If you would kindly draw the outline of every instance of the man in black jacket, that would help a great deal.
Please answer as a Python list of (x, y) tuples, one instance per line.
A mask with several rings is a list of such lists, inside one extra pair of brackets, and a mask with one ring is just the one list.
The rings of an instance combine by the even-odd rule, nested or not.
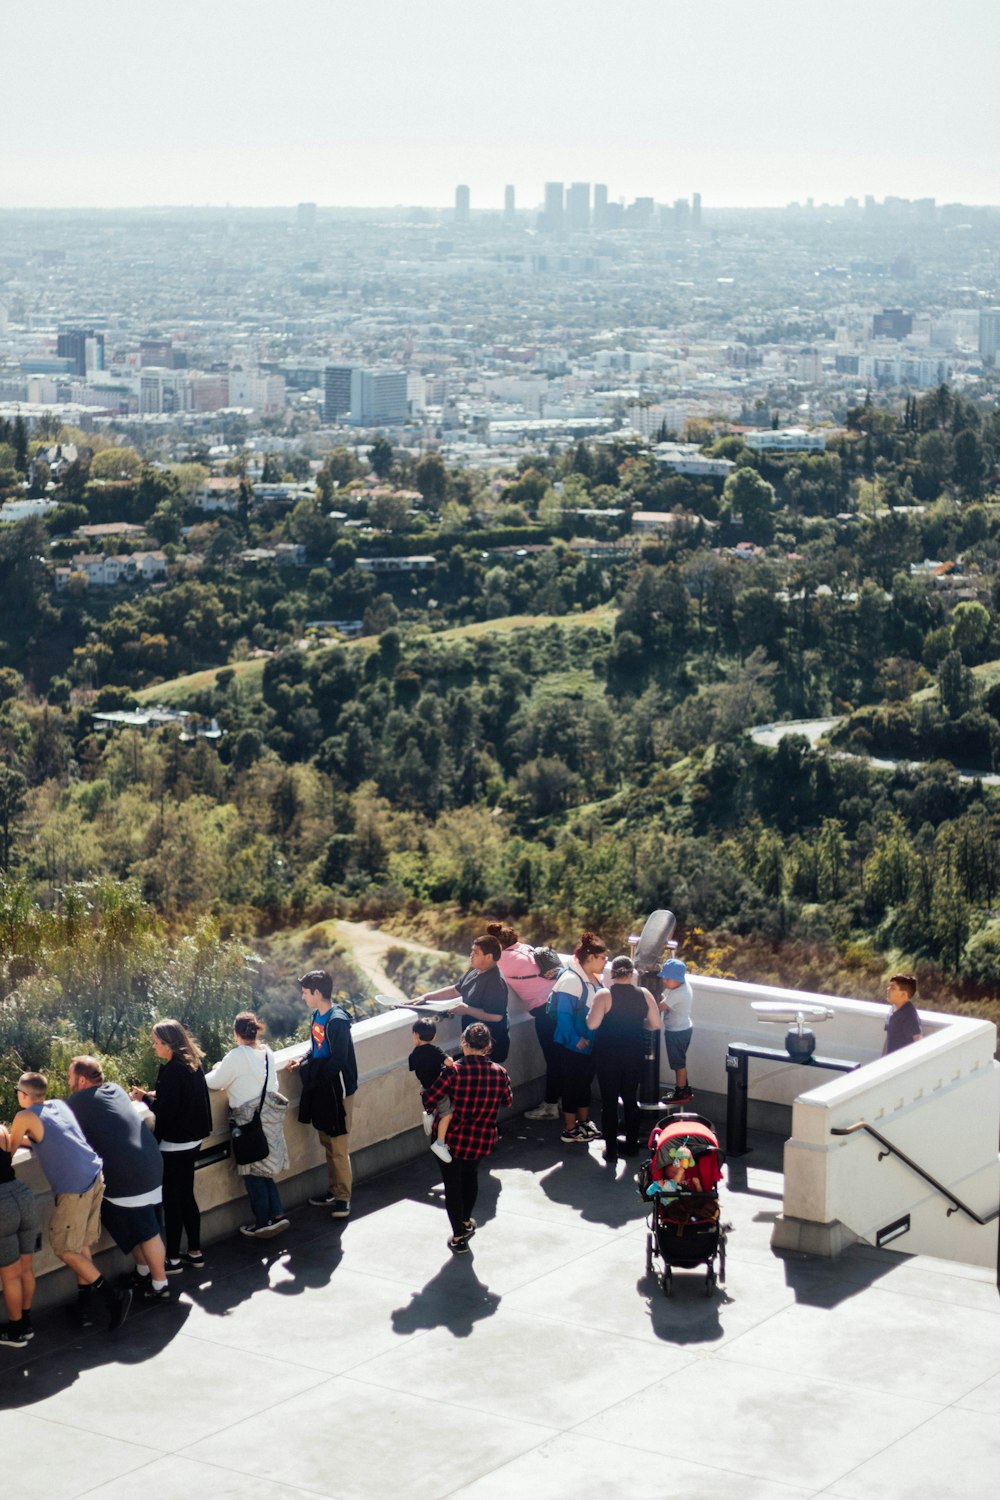
[(349, 1150), (349, 1139), (353, 1114), (353, 1097), (357, 1090), (358, 1074), (349, 1015), (332, 1001), (332, 979), (326, 971), (312, 970), (299, 979), (303, 1003), (312, 1011), (310, 1031), (311, 1047), (309, 1056), (287, 1066), (302, 1069), (302, 1095), (299, 1111), (299, 1122), (313, 1124), (326, 1154), (329, 1188), (326, 1194), (308, 1199), (312, 1205), (330, 1207), (333, 1218), (347, 1218), (350, 1213), (352, 1178)]

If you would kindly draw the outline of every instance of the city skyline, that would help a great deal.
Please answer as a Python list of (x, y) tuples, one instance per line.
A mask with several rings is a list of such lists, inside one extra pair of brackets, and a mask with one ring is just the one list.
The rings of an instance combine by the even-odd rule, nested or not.
[(926, 0), (883, 0), (877, 8), (847, 0), (832, 14), (785, 0), (754, 10), (723, 0), (708, 14), (692, 3), (637, 0), (624, 18), (596, 0), (552, 0), (542, 9), (515, 0), (491, 12), (446, 0), (421, 7), (388, 0), (374, 16), (352, 1), (293, 0), (279, 15), (261, 0), (219, 0), (209, 8), (178, 0), (168, 19), (116, 0), (100, 0), (100, 23), (67, 0), (43, 0), (5, 19), (9, 56), (37, 56), (44, 37), (45, 67), (12, 69), (2, 109), (6, 153), (0, 207), (268, 206), (303, 201), (342, 207), (449, 206), (457, 183), (469, 184), (472, 210), (502, 210), (508, 184), (522, 209), (536, 207), (549, 180), (607, 182), (611, 199), (651, 196), (661, 203), (700, 190), (706, 206), (778, 206), (812, 197), (818, 204), (871, 195), (1000, 204), (995, 89), (1000, 33), (987, 0), (958, 0), (948, 13), (949, 46), (941, 46), (941, 13)]

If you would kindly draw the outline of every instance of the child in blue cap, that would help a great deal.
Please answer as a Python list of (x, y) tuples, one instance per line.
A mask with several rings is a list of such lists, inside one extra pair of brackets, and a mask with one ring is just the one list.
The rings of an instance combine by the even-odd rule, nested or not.
[(684, 1102), (693, 1098), (693, 1091), (688, 1085), (687, 1054), (693, 1031), (691, 1016), (693, 996), (688, 980), (685, 962), (672, 956), (665, 962), (660, 971), (664, 993), (658, 1004), (661, 1015), (668, 1062), (675, 1074), (676, 1086), (669, 1098), (669, 1103)]

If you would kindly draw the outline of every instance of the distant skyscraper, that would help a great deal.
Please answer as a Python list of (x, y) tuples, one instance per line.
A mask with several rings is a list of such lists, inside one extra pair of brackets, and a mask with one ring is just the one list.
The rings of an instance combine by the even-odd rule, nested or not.
[(594, 188), (593, 209), (593, 226), (595, 230), (601, 230), (607, 228), (608, 212), (608, 190), (606, 184), (595, 184)]
[(586, 231), (590, 226), (590, 183), (575, 182), (569, 188), (566, 195), (566, 219), (569, 230)]
[(328, 423), (335, 423), (338, 418), (347, 414), (351, 407), (351, 388), (352, 366), (325, 366), (323, 385), (324, 389), (323, 420)]
[(505, 222), (510, 223), (514, 222), (516, 209), (515, 202), (515, 189), (513, 185), (507, 185), (505, 188), (504, 199), (504, 218)]
[(677, 229), (684, 230), (690, 228), (691, 214), (689, 201), (685, 198), (680, 198), (675, 201), (673, 206), (674, 224)]
[(99, 371), (104, 369), (104, 335), (91, 329), (68, 329), (57, 333), (57, 356), (73, 361), (73, 373), (84, 377), (89, 371)]
[(564, 226), (564, 184), (560, 182), (550, 182), (545, 184), (544, 207), (544, 228), (551, 232), (560, 232)]
[(979, 316), (979, 336), (978, 347), (980, 355), (985, 359), (991, 359), (996, 361), (1000, 352), (1000, 306), (981, 310)]
[(355, 368), (351, 374), (351, 392), (350, 413), (352, 423), (362, 426), (375, 426), (403, 422), (409, 414), (406, 372), (400, 369), (370, 370)]
[(455, 191), (455, 222), (464, 224), (469, 222), (470, 216), (470, 188), (466, 185), (458, 185)]
[(300, 229), (314, 229), (317, 219), (317, 204), (310, 202), (305, 202), (297, 204), (297, 224)]
[(696, 192), (692, 194), (691, 207), (691, 227), (696, 230), (700, 229), (702, 220), (702, 197), (700, 193)]

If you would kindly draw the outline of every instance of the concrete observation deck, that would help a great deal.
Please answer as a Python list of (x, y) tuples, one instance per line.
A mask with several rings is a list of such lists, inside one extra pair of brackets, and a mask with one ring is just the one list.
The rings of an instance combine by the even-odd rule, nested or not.
[(179, 1500), (194, 1496), (258, 1500), (368, 1500), (372, 1497), (563, 1500), (572, 1496), (786, 1497), (971, 1497), (991, 1492), (1000, 1452), (1000, 1301), (989, 1270), (854, 1245), (834, 1260), (771, 1249), (772, 1224), (782, 1207), (782, 1136), (751, 1135), (752, 1154), (728, 1165), (721, 1191), (725, 1218), (731, 1221), (726, 1286), (708, 1300), (702, 1271), (676, 1272), (671, 1300), (645, 1272), (643, 1211), (628, 1160), (611, 1169), (601, 1162), (600, 1146), (562, 1146), (558, 1126), (514, 1117), (482, 1179), (471, 1255), (452, 1258), (435, 1160), (428, 1154), (358, 1184), (351, 1219), (341, 1224), (320, 1208), (295, 1207), (288, 1233), (266, 1245), (232, 1236), (208, 1246), (206, 1271), (173, 1278), (174, 1305), (140, 1308), (117, 1335), (71, 1329), (64, 1307), (40, 1311), (34, 1341), (24, 1350), (0, 1351), (0, 1437), (7, 1494), (29, 1489), (47, 1500)]

